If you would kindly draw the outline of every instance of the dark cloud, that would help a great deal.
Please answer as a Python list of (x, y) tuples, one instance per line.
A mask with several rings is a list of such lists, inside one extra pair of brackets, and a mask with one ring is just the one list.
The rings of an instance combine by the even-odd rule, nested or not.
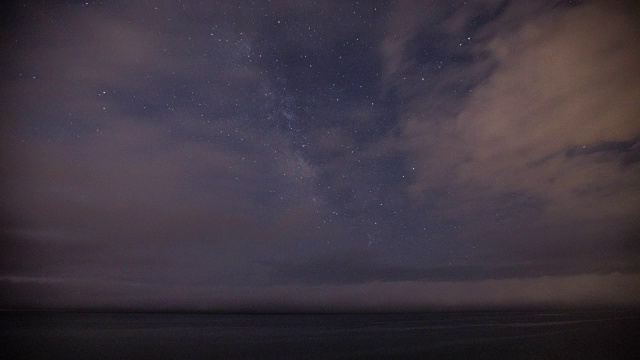
[(29, 3), (11, 9), (11, 21), (2, 44), (7, 53), (2, 90), (5, 112), (0, 130), (1, 198), (1, 307), (124, 307), (218, 309), (309, 307), (379, 309), (400, 307), (547, 304), (637, 304), (639, 254), (640, 180), (638, 141), (640, 134), (640, 47), (636, 8), (623, 2), (515, 2), (490, 0), (471, 3), (406, 1), (387, 3), (280, 1), (261, 4), (246, 2), (109, 3)]

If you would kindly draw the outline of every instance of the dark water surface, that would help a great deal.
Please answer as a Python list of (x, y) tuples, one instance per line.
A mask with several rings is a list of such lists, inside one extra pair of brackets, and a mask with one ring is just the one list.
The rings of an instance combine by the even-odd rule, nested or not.
[(397, 314), (283, 315), (78, 313), (0, 313), (2, 358), (7, 359), (31, 358), (36, 359), (58, 358), (115, 359), (146, 358), (150, 359), (239, 358), (507, 358), (561, 358), (592, 359), (635, 358), (640, 352), (640, 313), (616, 311), (546, 312), (465, 312)]

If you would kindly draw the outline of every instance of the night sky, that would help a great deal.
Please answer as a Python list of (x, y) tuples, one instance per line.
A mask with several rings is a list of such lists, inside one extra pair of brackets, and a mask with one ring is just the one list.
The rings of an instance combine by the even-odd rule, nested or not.
[(0, 152), (0, 308), (6, 309), (299, 310), (383, 310), (501, 306), (640, 306), (640, 10), (632, 1), (358, 1), (66, 1), (18, 2), (3, 11), (2, 38)]

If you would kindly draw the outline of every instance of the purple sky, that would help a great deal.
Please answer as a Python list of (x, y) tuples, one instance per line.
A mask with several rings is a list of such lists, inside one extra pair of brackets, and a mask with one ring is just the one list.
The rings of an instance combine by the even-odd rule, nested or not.
[(559, 305), (563, 306), (640, 305), (640, 9), (630, 1), (311, 1), (272, 1), (168, 2), (116, 1), (104, 2), (20, 2), (7, 9), (3, 29), (2, 103), (5, 110), (0, 128), (0, 308), (107, 308), (227, 310), (258, 309), (412, 309), (441, 307)]

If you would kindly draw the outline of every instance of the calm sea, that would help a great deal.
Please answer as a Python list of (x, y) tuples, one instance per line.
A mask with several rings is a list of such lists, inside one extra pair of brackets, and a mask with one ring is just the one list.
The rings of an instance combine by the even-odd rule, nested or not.
[(615, 311), (547, 312), (512, 312), (463, 312), (400, 314), (280, 315), (158, 314), (103, 313), (0, 313), (2, 358), (7, 359), (59, 359), (157, 359), (264, 358), (268, 359), (351, 358), (488, 358), (557, 358), (594, 359), (635, 358), (640, 352), (640, 313)]

